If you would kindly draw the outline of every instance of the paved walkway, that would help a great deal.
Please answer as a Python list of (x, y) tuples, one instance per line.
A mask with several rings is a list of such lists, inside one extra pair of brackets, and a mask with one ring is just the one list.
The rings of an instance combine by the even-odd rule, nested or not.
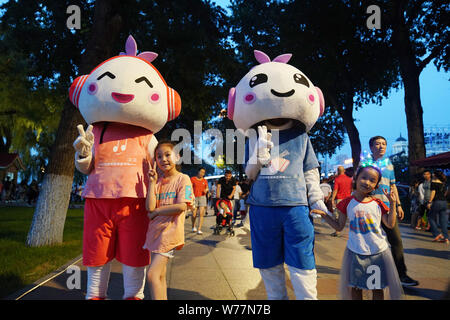
[[(169, 261), (167, 273), (168, 295), (169, 300), (203, 300), (208, 299), (219, 300), (266, 300), (264, 285), (257, 269), (253, 269), (250, 236), (249, 231), (243, 228), (235, 228), (236, 234), (233, 238), (225, 235), (213, 235), (211, 227), (215, 222), (215, 218), (210, 214), (204, 218), (203, 235), (192, 234), (190, 219), (186, 219), (186, 244), (183, 249), (175, 253), (175, 257)], [(431, 233), (415, 231), (408, 226), (402, 224), (401, 229), (404, 245), (405, 257), (409, 275), (420, 282), (420, 286), (405, 289), (406, 299), (434, 300), (443, 298), (450, 280), (449, 246), (441, 243), (431, 243)], [(318, 299), (337, 300), (337, 290), (341, 260), (346, 244), (348, 231), (344, 231), (341, 237), (336, 238), (329, 235), (333, 230), (319, 219), (315, 219), (316, 239), (315, 246), (318, 277)], [(13, 299), (24, 299), (77, 300), (84, 299), (86, 291), (86, 268), (82, 266), (80, 256), (67, 265), (40, 281), (41, 285), (36, 288), (32, 285), (9, 297)], [(109, 299), (123, 299), (121, 264), (115, 261), (113, 263), (108, 294)], [(67, 289), (67, 281), (71, 274), (67, 273), (66, 266), (75, 265), (81, 269), (81, 289)], [(288, 295), (291, 300), (295, 298), (287, 272)], [(147, 300), (150, 295), (146, 285), (145, 293)]]

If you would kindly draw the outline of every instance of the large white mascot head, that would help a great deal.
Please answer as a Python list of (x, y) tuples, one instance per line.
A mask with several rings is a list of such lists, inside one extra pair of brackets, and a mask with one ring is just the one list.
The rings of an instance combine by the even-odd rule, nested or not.
[(261, 122), (266, 121), (279, 125), (288, 120), (298, 120), (304, 125), (307, 132), (311, 129), (317, 120), (324, 113), (324, 98), (320, 89), (314, 86), (310, 80), (299, 70), (291, 65), (287, 64), (292, 55), (284, 54), (276, 57), (273, 61), (264, 53), (255, 49), (254, 54), (256, 59), (260, 64), (252, 68), (240, 81), (236, 87), (230, 89), (228, 100), (228, 117), (233, 120), (236, 127), (244, 131)]
[(105, 121), (124, 123), (142, 127), (156, 133), (169, 121), (175, 119), (181, 111), (181, 100), (179, 94), (167, 85), (160, 73), (151, 63), (158, 55), (153, 52), (143, 52), (136, 56), (137, 46), (133, 37), (129, 36), (126, 42), (126, 52), (105, 61), (99, 65), (88, 75), (84, 75), (75, 79), (69, 90), (69, 97), (71, 101), (80, 111), (83, 117), (88, 124)]

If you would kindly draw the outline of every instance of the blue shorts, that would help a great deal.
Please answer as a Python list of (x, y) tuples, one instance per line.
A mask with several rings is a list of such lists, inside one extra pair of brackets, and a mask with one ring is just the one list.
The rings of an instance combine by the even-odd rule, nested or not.
[(271, 207), (250, 205), (250, 214), (251, 234), (253, 263), (254, 267), (263, 269), (270, 268), (283, 263), (297, 268), (310, 270), (315, 268), (314, 245), (314, 229), (312, 217), (309, 214), (309, 210), (307, 206), (286, 207)]

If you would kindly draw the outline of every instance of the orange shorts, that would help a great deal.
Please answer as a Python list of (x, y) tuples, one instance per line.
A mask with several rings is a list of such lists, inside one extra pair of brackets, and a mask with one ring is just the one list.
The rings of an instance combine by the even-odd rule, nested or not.
[(149, 251), (142, 248), (146, 239), (146, 233), (149, 222), (146, 211), (144, 198), (92, 199), (94, 198), (86, 198), (84, 213), (83, 254), (83, 264), (86, 266), (100, 266), (105, 264), (115, 258), (120, 262), (126, 265), (134, 267), (140, 267), (148, 265), (150, 261)]

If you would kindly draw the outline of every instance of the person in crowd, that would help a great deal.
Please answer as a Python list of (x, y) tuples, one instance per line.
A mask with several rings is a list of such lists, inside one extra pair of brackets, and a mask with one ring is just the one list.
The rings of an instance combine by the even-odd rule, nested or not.
[(224, 199), (233, 200), (235, 191), (236, 189), (236, 181), (234, 177), (233, 178), (232, 173), (230, 170), (226, 170), (224, 176), (225, 177), (220, 178), (218, 182), (217, 189), (217, 194), (220, 199)]
[(233, 215), (225, 200), (223, 200), (219, 202), (218, 209), (218, 214), (216, 217), (216, 225), (218, 226), (222, 225), (223, 226), (231, 227), (231, 223), (232, 215)]
[(33, 204), (37, 199), (39, 194), (39, 189), (38, 184), (36, 180), (33, 180), (30, 185), (28, 189), (27, 195), (28, 201), (27, 201), (29, 205)]
[(10, 176), (6, 177), (3, 183), (3, 200), (5, 201), (9, 201), (10, 199), (11, 188), (12, 184)]
[[(339, 166), (337, 173), (338, 174), (335, 179), (333, 192), (331, 197), (331, 201), (334, 211), (333, 211), (336, 218), (338, 214), (335, 209), (337, 204), (344, 199), (350, 196), (352, 191), (352, 178), (345, 174), (345, 170), (343, 166)], [(336, 237), (339, 236), (339, 232), (335, 230), (331, 235)]]
[[(424, 181), (419, 185), (418, 190), (419, 195), (418, 196), (419, 205), (418, 210), (418, 217), (415, 229), (418, 230), (422, 230), (421, 226), (422, 218), (428, 214), (427, 204), (429, 203), (431, 192), (431, 181), (432, 175), (430, 170), (427, 169), (422, 173)], [(427, 225), (423, 229), (427, 230), (431, 229), (427, 221)]]
[(323, 200), (329, 211), (330, 210), (332, 213), (331, 195), (332, 197), (332, 188), (328, 182), (329, 181), (327, 178), (323, 178), (321, 182), (320, 187), (324, 196)]
[(238, 215), (240, 208), (241, 208), (240, 203), (240, 199), (242, 194), (242, 190), (240, 186), (239, 182), (236, 178), (236, 185), (234, 194), (233, 199), (233, 224), (234, 224)]
[[(342, 299), (362, 300), (362, 289), (372, 291), (373, 300), (383, 300), (385, 287), (389, 290), (390, 299), (400, 299), (402, 295), (402, 290), (399, 278), (385, 234), (381, 228), (382, 224), (389, 228), (393, 228), (396, 223), (396, 194), (392, 188), (389, 194), (384, 188), (383, 192), (390, 204), (390, 208), (385, 205), (383, 201), (372, 196), (373, 191), (377, 189), (382, 177), (381, 171), (373, 166), (365, 166), (358, 169), (354, 182), (354, 193), (337, 204), (339, 214), (337, 219), (320, 210), (313, 209), (312, 212), (320, 214), (329, 225), (339, 231), (344, 229), (348, 217), (349, 223), (349, 236), (342, 264), (340, 279), (340, 294)], [(376, 266), (379, 278), (372, 282), (371, 278), (374, 272), (370, 271)]]
[[(195, 205), (192, 211), (191, 221), (192, 223), (192, 232), (197, 232), (199, 235), (203, 233), (201, 229), (202, 229), (203, 221), (207, 206), (207, 194), (209, 191), (207, 180), (204, 178), (206, 171), (204, 168), (200, 168), (196, 176), (191, 177), (191, 182), (193, 187), (195, 199)], [(198, 229), (196, 227), (196, 223), (197, 213), (199, 214), (199, 218)]]
[(417, 178), (410, 184), (409, 189), (410, 207), (411, 221), (411, 225), (414, 229), (416, 227), (418, 218), (419, 216), (418, 212), (419, 204), (419, 193), (418, 189), (420, 182)]
[[(427, 204), (427, 208), (430, 213), (428, 219), (431, 227), (431, 231), (434, 238), (433, 241), (436, 242), (443, 242), (449, 245), (448, 226), (448, 214), (446, 196), (446, 177), (442, 171), (436, 170), (433, 175), (433, 178), (431, 182), (431, 188), (430, 199)], [(441, 233), (439, 233), (436, 221), (439, 221)]]
[(237, 226), (240, 227), (246, 226), (246, 228), (250, 229), (249, 216), (249, 209), (250, 205), (246, 203), (250, 192), (251, 186), (251, 181), (247, 178), (246, 178), (241, 182), (240, 186), (242, 191), (241, 196), (241, 202), (240, 200), (241, 206), (241, 212), (245, 210), (245, 215), (241, 221)]
[[(381, 200), (389, 207), (390, 203), (383, 190), (386, 189), (389, 194), (393, 191), (395, 195), (396, 203), (396, 209), (398, 217), (397, 221), (404, 219), (404, 213), (395, 183), (394, 167), (388, 156), (386, 155), (387, 143), (385, 138), (381, 136), (375, 136), (369, 139), (369, 146), (372, 154), (366, 160), (361, 162), (360, 165), (362, 166), (370, 164), (378, 167), (382, 173), (382, 177), (379, 185), (374, 194), (375, 197)], [(387, 239), (390, 245), (395, 264), (402, 284), (404, 286), (416, 286), (420, 283), (407, 275), (407, 269), (404, 258), (403, 246), (398, 221), (393, 228), (386, 228), (383, 224), (382, 227), (386, 233)]]
[(210, 183), (210, 188), (209, 186), (210, 194), (210, 201), (209, 205), (214, 211), (216, 215), (216, 204), (215, 206), (218, 197), (217, 196), (217, 180), (212, 180)]
[(147, 276), (150, 286), (151, 296), (153, 300), (167, 300), (166, 269), (168, 260), (174, 256), (174, 250), (180, 250), (184, 245), (184, 231), (185, 213), (188, 207), (193, 205), (194, 197), (190, 177), (177, 170), (176, 163), (179, 158), (174, 151), (174, 144), (169, 141), (160, 141), (155, 149), (156, 164), (162, 174), (159, 178), (155, 166), (149, 170), (149, 180), (148, 191), (146, 201), (146, 208), (148, 212), (149, 222), (145, 243), (143, 247), (149, 251), (151, 255), (150, 266), (148, 270)]

